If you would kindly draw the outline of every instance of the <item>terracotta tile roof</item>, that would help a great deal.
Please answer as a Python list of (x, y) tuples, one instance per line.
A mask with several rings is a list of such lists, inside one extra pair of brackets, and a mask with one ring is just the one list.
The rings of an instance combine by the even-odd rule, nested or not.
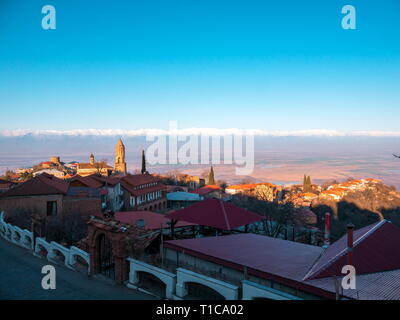
[(90, 176), (83, 177), (79, 175), (74, 175), (69, 181), (72, 186), (76, 185), (78, 186), (77, 182), (86, 186), (86, 187), (93, 188), (99, 188), (103, 186), (103, 183), (102, 183), (95, 179)]
[(146, 194), (152, 192), (158, 191), (162, 191), (166, 189), (166, 188), (164, 185), (158, 184), (154, 186), (146, 187), (142, 189), (135, 189), (130, 185), (123, 181), (121, 183), (122, 187), (128, 191), (131, 195), (137, 196)]
[(104, 184), (107, 184), (113, 186), (121, 182), (121, 178), (113, 176), (106, 176), (108, 177), (97, 175), (98, 174), (94, 174), (89, 176), (87, 176), (98, 181)]
[(44, 173), (25, 182), (20, 184), (13, 188), (1, 194), (1, 197), (26, 196), (35, 195), (60, 194), (66, 194), (69, 186), (69, 183), (50, 175)]
[(149, 183), (158, 182), (161, 180), (149, 174), (137, 174), (135, 175), (128, 175), (122, 178), (121, 180), (131, 185), (132, 186), (137, 186)]
[(317, 195), (313, 193), (312, 193), (307, 192), (302, 195), (305, 197), (316, 197), (319, 195)]
[(369, 178), (364, 179), (369, 182), (381, 182), (381, 180), (377, 179)]
[(212, 185), (207, 185), (200, 188), (190, 191), (191, 193), (195, 193), (200, 195), (204, 195), (208, 194), (212, 192), (218, 191), (222, 191), (222, 188), (218, 187), (220, 186)]
[(274, 185), (270, 183), (255, 183), (253, 184), (243, 184), (233, 185), (226, 188), (229, 189), (243, 189), (241, 190), (248, 189), (253, 189), (259, 186), (265, 185), (266, 186), (273, 187)]
[(236, 206), (228, 202), (217, 199), (207, 199), (180, 210), (174, 212), (167, 215), (170, 218), (180, 221), (185, 221), (195, 223), (199, 225), (208, 226), (224, 230), (230, 230), (262, 220), (263, 218), (249, 211)]
[[(120, 180), (122, 187), (126, 190), (131, 194), (136, 196), (146, 194), (150, 192), (166, 190), (166, 187), (160, 183), (160, 179), (153, 176), (149, 174), (139, 174), (135, 175), (128, 175), (121, 178)], [(147, 184), (157, 183), (156, 185), (151, 185), (146, 187), (140, 188), (138, 187)]]

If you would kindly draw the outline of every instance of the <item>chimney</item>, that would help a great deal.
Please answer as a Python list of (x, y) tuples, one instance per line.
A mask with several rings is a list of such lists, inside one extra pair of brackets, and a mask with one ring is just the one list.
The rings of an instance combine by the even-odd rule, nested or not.
[(324, 244), (323, 248), (328, 248), (330, 244), (330, 214), (331, 213), (327, 212), (325, 214), (325, 227), (324, 240)]
[(353, 235), (354, 225), (352, 224), (348, 224), (347, 227), (347, 264), (349, 265), (353, 265)]

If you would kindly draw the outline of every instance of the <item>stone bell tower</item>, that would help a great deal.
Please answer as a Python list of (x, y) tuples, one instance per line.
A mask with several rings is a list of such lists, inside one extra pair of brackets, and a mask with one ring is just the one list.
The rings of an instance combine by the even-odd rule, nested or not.
[(115, 159), (115, 165), (114, 167), (116, 172), (122, 173), (126, 174), (127, 172), (126, 168), (125, 155), (125, 147), (121, 139), (122, 138), (120, 138), (116, 145), (115, 154), (116, 158)]

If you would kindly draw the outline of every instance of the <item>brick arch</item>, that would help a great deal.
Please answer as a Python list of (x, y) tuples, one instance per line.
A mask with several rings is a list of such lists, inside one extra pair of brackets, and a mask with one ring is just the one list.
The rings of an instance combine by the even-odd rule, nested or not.
[(107, 233), (101, 230), (95, 230), (94, 234), (88, 239), (90, 239), (89, 241), (89, 245), (92, 246), (96, 246), (97, 243), (95, 242), (99, 241), (99, 238), (104, 235), (105, 236), (107, 236)]
[(100, 272), (99, 257), (99, 239), (103, 236), (107, 238), (111, 242), (112, 254), (114, 259), (115, 277), (115, 282), (118, 284), (123, 284), (128, 277), (126, 260), (127, 256), (126, 245), (126, 237), (122, 230), (116, 226), (115, 221), (94, 219), (89, 221), (88, 226), (88, 240), (90, 257), (89, 270), (89, 274), (92, 275)]

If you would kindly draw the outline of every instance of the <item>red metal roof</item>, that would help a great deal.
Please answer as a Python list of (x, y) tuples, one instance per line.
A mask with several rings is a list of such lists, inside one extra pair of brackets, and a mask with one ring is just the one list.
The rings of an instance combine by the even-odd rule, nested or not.
[(272, 274), (281, 277), (301, 281), (304, 275), (311, 267), (313, 263), (320, 255), (323, 249), (320, 247), (263, 236), (249, 233), (213, 237), (199, 238), (191, 239), (166, 241), (164, 246), (173, 249), (183, 251), (188, 254), (202, 254), (210, 259), (215, 258), (228, 264), (235, 265), (241, 269), (245, 266), (248, 268)]
[(208, 226), (223, 230), (230, 230), (262, 220), (264, 218), (256, 214), (227, 202), (217, 199), (206, 199), (183, 209), (174, 212), (167, 215), (169, 217), (174, 220), (191, 222), (199, 225)]
[(51, 175), (44, 173), (16, 186), (1, 194), (2, 197), (25, 196), (36, 195), (59, 194), (64, 194), (68, 191), (69, 184), (63, 180), (57, 178)]
[[(358, 275), (362, 274), (386, 271), (400, 268), (400, 252), (397, 248), (397, 244), (400, 243), (400, 228), (385, 220), (354, 231), (353, 250), (353, 263)], [(307, 279), (322, 278), (332, 276), (337, 276), (342, 275), (341, 272), (342, 267), (347, 264), (347, 234), (328, 247), (328, 248), (305, 277)]]
[[(336, 292), (335, 281), (339, 281), (339, 287), (343, 274), (336, 272), (346, 264), (346, 254), (347, 236), (343, 237), (333, 244), (325, 251), (320, 247), (314, 246), (252, 234), (239, 234), (226, 236), (166, 241), (165, 247), (190, 255), (242, 271), (246, 266), (248, 274), (268, 279), (314, 294), (335, 300)], [(400, 300), (400, 265), (398, 245), (400, 238), (400, 229), (389, 222), (385, 220), (354, 231), (353, 265), (354, 263), (357, 275), (356, 282), (356, 289), (341, 290), (340, 295), (355, 299), (387, 299)]]
[[(124, 212), (116, 212), (114, 218), (119, 221), (125, 223), (132, 225), (136, 225), (139, 219), (144, 221), (144, 229), (150, 230), (154, 230), (162, 228), (169, 228), (171, 220), (167, 218), (164, 214), (157, 213), (149, 211), (128, 211)], [(180, 221), (173, 227), (177, 228), (186, 226), (190, 226), (194, 225), (193, 223), (183, 222), (185, 221)]]

